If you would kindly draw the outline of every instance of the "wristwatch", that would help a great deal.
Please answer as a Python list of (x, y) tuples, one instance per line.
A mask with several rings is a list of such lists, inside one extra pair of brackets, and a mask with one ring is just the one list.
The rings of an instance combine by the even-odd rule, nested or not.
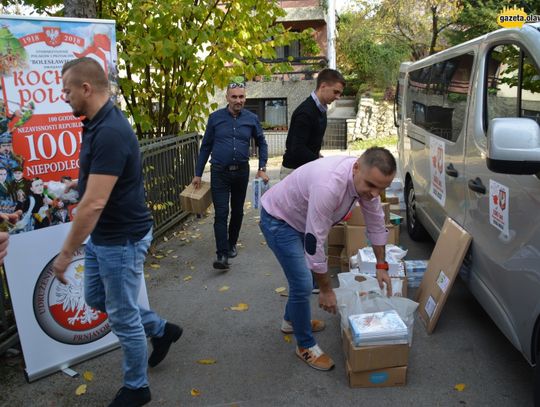
[(375, 267), (377, 271), (378, 270), (383, 270), (387, 271), (389, 270), (389, 266), (387, 262), (383, 262), (385, 263), (377, 263)]
[(266, 172), (266, 167), (261, 167), (257, 170), (259, 171)]

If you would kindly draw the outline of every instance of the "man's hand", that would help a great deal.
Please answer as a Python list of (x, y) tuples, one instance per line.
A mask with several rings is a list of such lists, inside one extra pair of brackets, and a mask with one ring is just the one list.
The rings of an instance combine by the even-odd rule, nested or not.
[(319, 307), (328, 312), (336, 315), (337, 309), (337, 301), (336, 296), (334, 291), (331, 287), (329, 290), (325, 290), (321, 289), (319, 296)]
[(199, 189), (201, 186), (201, 177), (195, 176), (194, 177), (191, 183), (191, 184), (195, 186), (195, 189)]
[(262, 178), (262, 179), (265, 184), (268, 183), (269, 179), (268, 174), (267, 176), (266, 172), (262, 171), (259, 170), (256, 175), (257, 178)]
[(68, 266), (71, 261), (73, 256), (67, 254), (61, 251), (57, 256), (53, 263), (53, 271), (57, 279), (63, 284), (67, 284), (69, 282), (65, 278), (65, 273)]
[(384, 283), (386, 283), (387, 291), (387, 295), (388, 297), (392, 296), (392, 286), (391, 279), (388, 274), (389, 273), (385, 270), (377, 269), (376, 272), (376, 277), (378, 281), (381, 291), (384, 287)]

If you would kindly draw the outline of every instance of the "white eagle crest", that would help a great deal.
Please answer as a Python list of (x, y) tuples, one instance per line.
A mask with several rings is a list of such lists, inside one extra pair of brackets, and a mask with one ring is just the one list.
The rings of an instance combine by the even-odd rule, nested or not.
[(89, 324), (99, 318), (100, 311), (95, 310), (86, 304), (84, 297), (83, 276), (84, 266), (80, 265), (75, 268), (75, 280), (69, 279), (68, 285), (58, 284), (56, 288), (56, 298), (58, 302), (62, 304), (63, 311), (75, 311), (75, 315), (68, 318), (68, 324), (73, 325), (78, 321), (82, 324)]
[(59, 31), (55, 29), (47, 29), (46, 28), (45, 33), (52, 43), (56, 43), (57, 39), (59, 35)]

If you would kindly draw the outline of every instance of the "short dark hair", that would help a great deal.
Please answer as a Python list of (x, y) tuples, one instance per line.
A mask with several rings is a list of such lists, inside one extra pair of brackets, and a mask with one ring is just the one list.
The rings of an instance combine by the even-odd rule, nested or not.
[(326, 83), (333, 84), (337, 82), (341, 83), (345, 88), (346, 83), (344, 78), (341, 73), (336, 70), (328, 68), (325, 68), (318, 73), (316, 85), (316, 89), (320, 89), (319, 88), (323, 82)]
[(395, 174), (397, 168), (396, 161), (394, 157), (390, 151), (385, 148), (381, 147), (371, 147), (366, 150), (360, 157), (360, 162), (371, 168), (375, 167), (380, 170), (383, 175), (388, 176)]
[(85, 82), (90, 83), (95, 88), (100, 91), (108, 91), (109, 87), (109, 82), (106, 73), (100, 64), (94, 59), (87, 57), (83, 57), (66, 62), (63, 66), (61, 73), (63, 75), (69, 70), (74, 74), (72, 79), (76, 85), (80, 86)]

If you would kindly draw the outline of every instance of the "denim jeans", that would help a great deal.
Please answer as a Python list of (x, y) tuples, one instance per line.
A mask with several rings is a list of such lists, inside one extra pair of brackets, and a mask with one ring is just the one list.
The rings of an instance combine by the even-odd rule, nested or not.
[(125, 386), (132, 389), (148, 386), (147, 369), (147, 343), (146, 336), (153, 337), (160, 337), (164, 335), (165, 320), (161, 319), (154, 311), (140, 308), (137, 302), (143, 276), (143, 265), (147, 252), (152, 240), (152, 228), (146, 236), (137, 242), (111, 246), (95, 245), (90, 238), (85, 248), (85, 266), (84, 279), (85, 299), (87, 304), (94, 308), (107, 313), (112, 330), (119, 340), (124, 354), (123, 366), (124, 382)]
[[(217, 165), (211, 165), (211, 190), (213, 202), (215, 210), (214, 231), (216, 246), (216, 254), (227, 256), (231, 247), (237, 243), (243, 219), (243, 209), (249, 178), (249, 165), (247, 165), (235, 171), (230, 171)], [(227, 232), (227, 224), (229, 213), (229, 201), (230, 203), (231, 216)]]
[(261, 207), (260, 227), (269, 247), (274, 253), (285, 273), (289, 286), (289, 295), (285, 310), (284, 319), (292, 323), (295, 336), (298, 346), (305, 348), (313, 347), (316, 343), (313, 336), (311, 326), (311, 308), (310, 299), (313, 286), (312, 275), (305, 258), (304, 247), (304, 234), (296, 230), (283, 221), (275, 218), (268, 214), (265, 209)]

